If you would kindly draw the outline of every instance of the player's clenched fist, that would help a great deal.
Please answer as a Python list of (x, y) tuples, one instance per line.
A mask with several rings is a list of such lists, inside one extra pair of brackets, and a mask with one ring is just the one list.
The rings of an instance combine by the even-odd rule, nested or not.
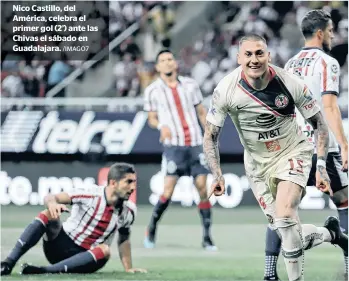
[(220, 196), (224, 194), (225, 192), (225, 181), (223, 176), (219, 176), (219, 177), (214, 179), (211, 185), (211, 188), (210, 193), (208, 198), (210, 198), (212, 195), (213, 194), (216, 196)]
[(330, 181), (326, 168), (322, 166), (317, 166), (316, 177), (316, 187), (323, 192), (328, 193), (329, 193), (330, 196), (333, 196), (333, 192), (331, 188)]
[(147, 270), (146, 269), (138, 268), (133, 268), (126, 270), (126, 272), (131, 273), (147, 273)]
[(55, 202), (53, 202), (48, 205), (48, 210), (52, 219), (58, 219), (60, 216), (62, 212), (69, 212), (69, 209), (63, 204), (59, 204)]

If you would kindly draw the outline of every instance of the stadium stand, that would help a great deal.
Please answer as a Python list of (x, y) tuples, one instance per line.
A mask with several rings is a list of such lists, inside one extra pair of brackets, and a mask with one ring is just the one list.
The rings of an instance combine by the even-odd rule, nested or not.
[[(237, 43), (239, 38), (242, 34), (252, 32), (260, 34), (267, 38), (274, 64), (282, 66), (302, 46), (303, 40), (298, 27), (303, 16), (308, 10), (319, 7), (323, 4), (317, 1), (311, 2), (286, 2), (281, 5), (277, 0), (267, 2), (251, 2), (242, 4), (235, 2), (220, 2), (222, 12), (209, 18), (209, 26), (205, 28), (183, 47), (178, 52), (181, 73), (191, 76), (198, 81), (205, 96), (209, 95), (219, 80), (236, 66)], [(107, 69), (113, 76), (109, 90), (101, 94), (110, 97), (135, 97), (141, 95), (144, 89), (155, 78), (154, 63), (154, 53), (164, 47), (171, 47), (171, 29), (176, 23), (176, 10), (181, 6), (182, 2), (132, 1), (111, 1), (109, 8), (110, 19), (109, 32), (110, 39), (117, 37), (126, 29), (136, 22), (140, 23), (140, 28), (111, 51), (115, 62)], [(39, 61), (35, 58), (25, 58), (13, 60), (13, 55), (9, 52), (3, 56), (1, 77), (2, 83), (2, 96), (9, 97), (44, 97), (46, 93), (82, 64), (80, 61)], [(331, 54), (338, 59), (342, 67), (342, 71), (340, 103), (344, 111), (347, 107), (348, 102), (347, 41), (348, 35), (347, 2), (328, 2), (324, 9), (330, 11), (334, 20), (335, 32), (334, 48)], [(106, 26), (103, 15), (99, 13), (94, 13), (92, 4), (90, 16), (92, 21), (100, 21), (100, 26)], [(64, 88), (55, 97), (65, 97)], [(78, 79), (83, 80), (83, 75), (79, 75)], [(98, 63), (92, 67), (98, 68)], [(99, 7), (99, 11), (106, 11)]]
[[(3, 37), (2, 50), (2, 61), (1, 82), (2, 80), (1, 96), (6, 97), (44, 97), (47, 92), (62, 81), (66, 77), (75, 69), (82, 65), (82, 61), (67, 60), (63, 58), (55, 61), (45, 60), (42, 58), (32, 57), (30, 53), (21, 57), (13, 53), (11, 47), (12, 39), (11, 35), (13, 25), (12, 21), (13, 13), (11, 9), (7, 13), (5, 10), (7, 24), (2, 26)], [(108, 10), (105, 2), (95, 2), (97, 3), (88, 2), (82, 7), (85, 9), (84, 13), (89, 15), (88, 22), (92, 25), (98, 25), (103, 30), (100, 35), (104, 38), (95, 38), (100, 44), (93, 47), (96, 51), (89, 55), (86, 59), (90, 59), (102, 48), (119, 35), (130, 26), (134, 23), (141, 21), (143, 16), (153, 9), (155, 10), (150, 16), (148, 23), (154, 26), (154, 31), (161, 35), (167, 31), (162, 26), (161, 11), (166, 10), (167, 5), (154, 1), (111, 1)], [(119, 66), (126, 65), (125, 70), (133, 69), (133, 64), (129, 62), (135, 62), (141, 58), (139, 46), (133, 43), (133, 36), (130, 36), (112, 52), (120, 57)], [(134, 72), (129, 71), (126, 78), (123, 74), (115, 70), (116, 76), (121, 81), (117, 83), (119, 91), (119, 96), (124, 96), (123, 84), (130, 86), (126, 83)], [(60, 91), (55, 97), (65, 97), (64, 91)], [(91, 11), (86, 13), (87, 8)], [(109, 20), (109, 30), (108, 27), (108, 18)], [(76, 15), (79, 16), (78, 11)]]

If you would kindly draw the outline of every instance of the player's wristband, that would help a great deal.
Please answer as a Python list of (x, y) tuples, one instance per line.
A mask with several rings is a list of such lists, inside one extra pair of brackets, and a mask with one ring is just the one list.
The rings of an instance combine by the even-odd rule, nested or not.
[(157, 129), (160, 130), (161, 130), (161, 129), (163, 126), (164, 125), (160, 123), (157, 125)]
[(316, 166), (317, 164), (317, 166), (321, 166), (325, 168), (326, 168), (326, 161), (321, 159), (318, 159), (317, 162)]

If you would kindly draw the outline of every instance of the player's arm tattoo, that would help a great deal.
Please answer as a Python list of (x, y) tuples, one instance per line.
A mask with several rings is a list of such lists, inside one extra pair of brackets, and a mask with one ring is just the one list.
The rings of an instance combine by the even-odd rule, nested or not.
[(307, 120), (313, 127), (317, 134), (316, 140), (317, 146), (317, 167), (316, 167), (320, 174), (323, 179), (329, 183), (330, 181), (325, 165), (327, 157), (329, 145), (329, 132), (328, 127), (321, 112), (318, 112), (318, 113), (311, 117)]
[(219, 136), (221, 131), (220, 127), (214, 125), (207, 121), (206, 123), (205, 130), (203, 146), (203, 149), (205, 154), (206, 160), (215, 179), (217, 179), (222, 176), (222, 174), (220, 166), (220, 157), (218, 143)]
[(322, 159), (322, 160), (326, 161), (328, 152), (329, 144), (329, 132), (328, 127), (321, 112), (318, 112), (313, 116), (306, 120), (313, 126), (313, 127), (316, 131), (316, 135), (317, 151), (318, 159)]

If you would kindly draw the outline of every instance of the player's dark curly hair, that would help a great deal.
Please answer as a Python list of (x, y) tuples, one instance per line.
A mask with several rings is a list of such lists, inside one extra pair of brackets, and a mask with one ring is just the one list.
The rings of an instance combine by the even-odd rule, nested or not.
[(110, 180), (114, 180), (118, 181), (122, 179), (125, 175), (130, 173), (132, 174), (136, 173), (135, 168), (133, 165), (126, 163), (116, 163), (111, 166), (109, 171), (108, 174), (108, 184)]
[(312, 37), (316, 31), (320, 30), (324, 31), (326, 28), (328, 24), (331, 19), (331, 15), (327, 12), (323, 10), (311, 10), (306, 14), (302, 20), (301, 27), (301, 28), (303, 35), (306, 39)]

